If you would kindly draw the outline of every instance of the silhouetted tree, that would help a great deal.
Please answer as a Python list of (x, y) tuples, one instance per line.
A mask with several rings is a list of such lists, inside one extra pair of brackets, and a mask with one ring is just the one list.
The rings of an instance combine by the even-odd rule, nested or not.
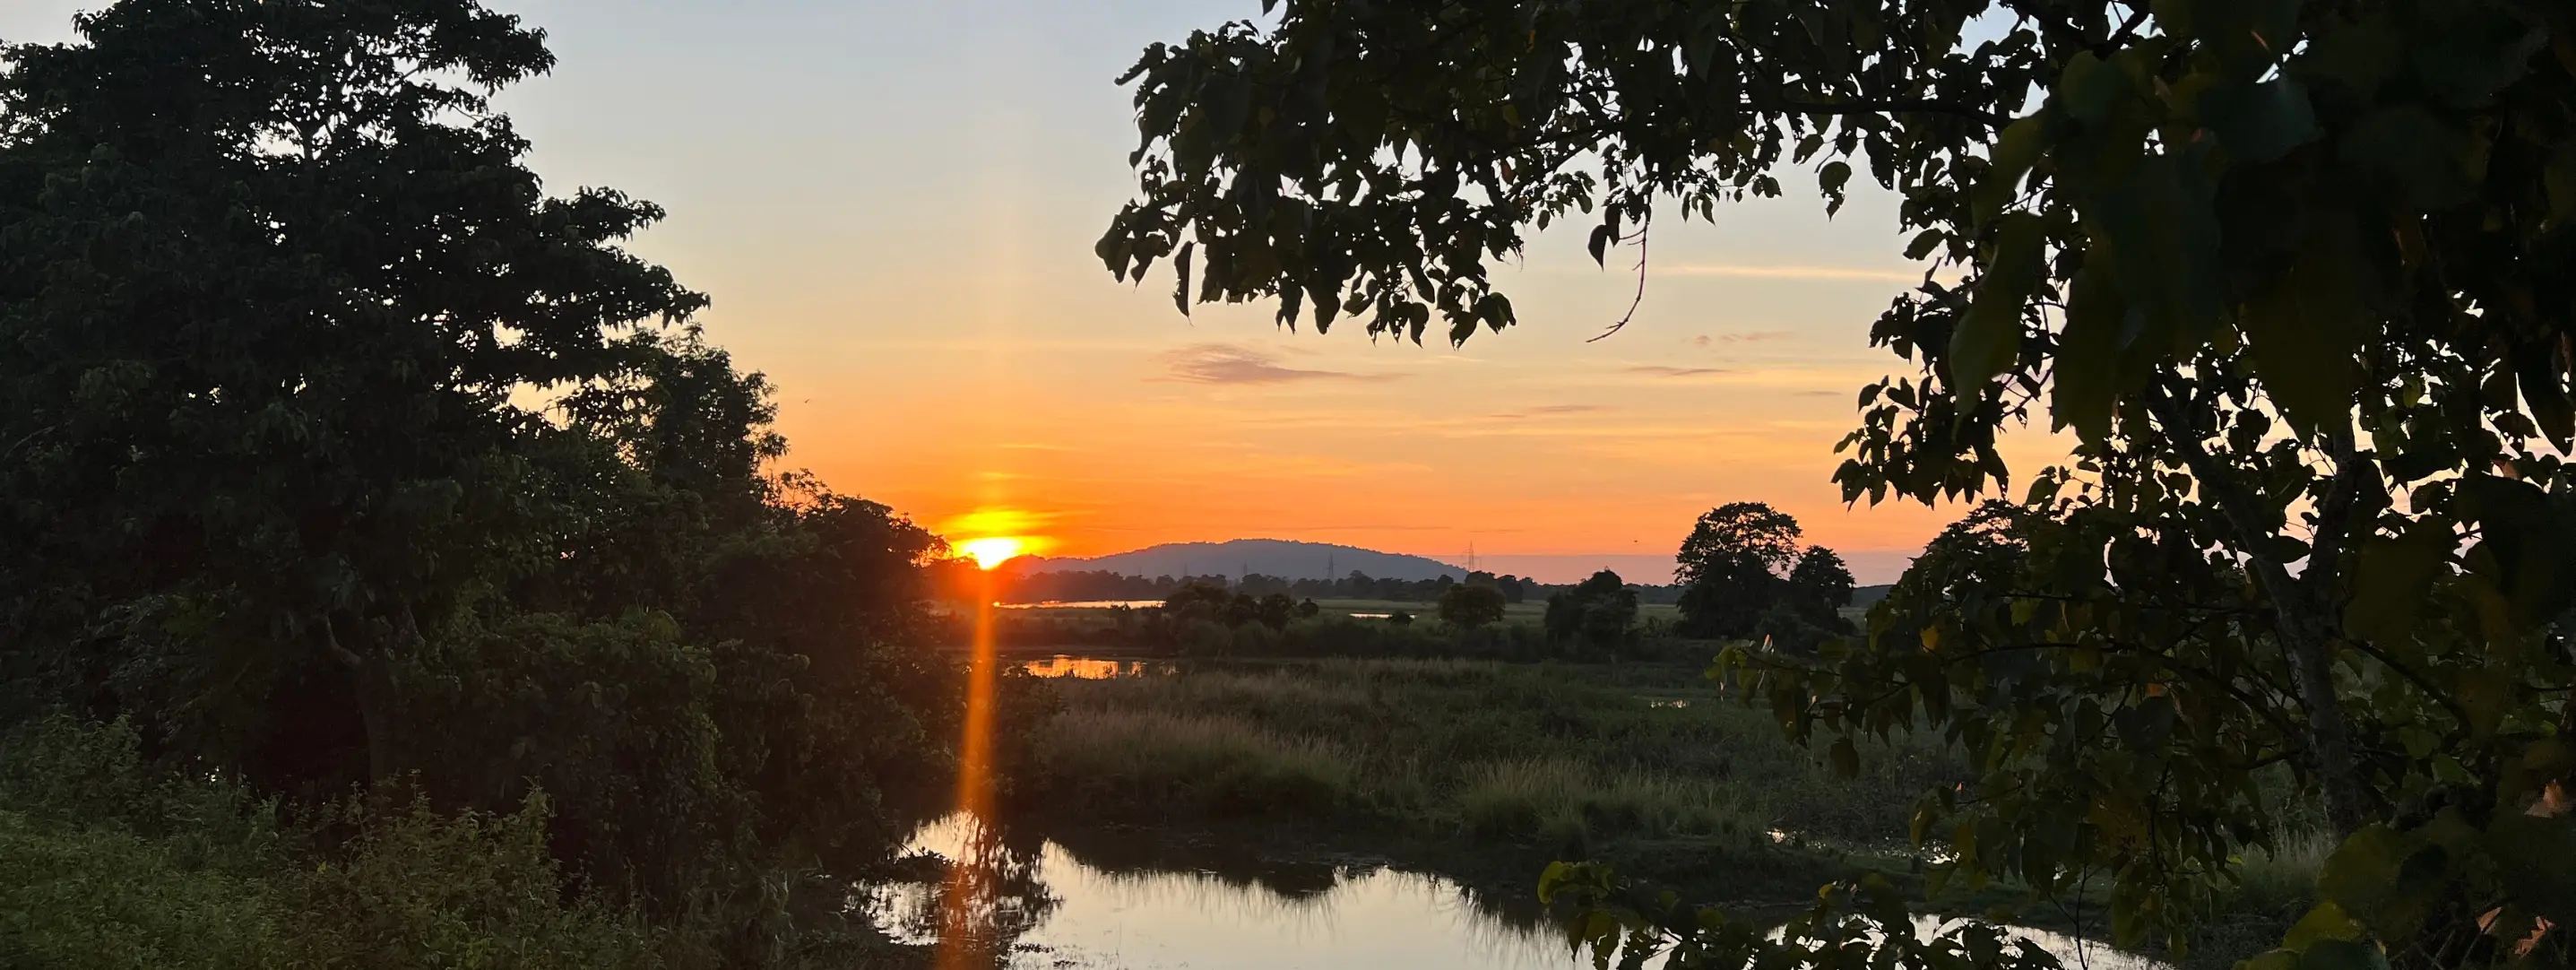
[(1484, 585), (1459, 584), (1443, 593), (1438, 603), (1438, 615), (1445, 622), (1457, 627), (1472, 628), (1500, 621), (1503, 617), (1508, 602), (1503, 591)]
[(310, 800), (401, 775), (439, 806), (510, 809), (535, 784), (552, 797), (547, 844), (591, 891), (749, 926), (724, 900), (753, 900), (774, 849), (886, 849), (889, 783), (939, 774), (940, 746), (922, 743), (954, 705), (955, 666), (885, 646), (922, 630), (923, 562), (945, 554), (941, 541), (888, 509), (761, 470), (781, 453), (765, 380), (740, 371), (687, 322), (707, 300), (621, 247), (662, 212), (606, 188), (551, 197), (524, 159), (530, 147), (488, 97), (553, 65), (540, 33), (469, 0), (393, 0), (362, 4), (130, 0), (78, 18), (78, 42), (0, 49), (0, 728), (52, 707), (129, 720), (189, 773), (244, 779), (263, 796)]
[(1838, 554), (1823, 546), (1812, 546), (1802, 552), (1787, 578), (1785, 593), (1787, 602), (1800, 615), (1816, 625), (1838, 631), (1850, 629), (1850, 625), (1839, 612), (1851, 604), (1856, 586), (1854, 578)]
[(1614, 652), (1622, 650), (1631, 641), (1638, 609), (1636, 595), (1614, 571), (1603, 570), (1570, 589), (1550, 596), (1542, 622), (1550, 638)]
[(1273, 629), (1284, 629), (1296, 614), (1298, 604), (1284, 593), (1273, 592), (1260, 597), (1256, 614), (1260, 623)]
[[(2061, 0), (1695, 4), (1660, 0), (1284, 1), (1264, 15), (1152, 46), (1134, 66), (1137, 191), (1094, 250), (1122, 279), (1169, 271), (1177, 304), (1270, 300), (1288, 323), (1355, 318), (1373, 334), (1463, 341), (1518, 319), (1491, 266), (1519, 261), (1528, 232), (1584, 222), (1593, 259), (1667, 218), (1783, 194), (1786, 170), (1807, 171), (1828, 214), (1861, 182), (1881, 189), (1925, 281), (1888, 302), (1868, 333), (1906, 363), (1855, 395), (1861, 414), (1834, 475), (1845, 500), (1963, 501), (2028, 484), (2020, 594), (1982, 610), (1882, 607), (1862, 648), (1819, 660), (1728, 653), (1727, 666), (1799, 741), (1831, 744), (1837, 766), (1856, 773), (1860, 739), (1919, 724), (1974, 751), (1982, 776), (1927, 800), (1918, 830), (1950, 838), (1952, 886), (2013, 878), (2054, 903), (2073, 887), (2105, 885), (2115, 941), (2187, 940), (2234, 885), (2239, 860), (2277, 844), (2274, 773), (2321, 800), (2341, 845), (2286, 947), (2248, 965), (2447, 967), (2485, 961), (2562, 965), (2576, 952), (2576, 889), (2531, 846), (2576, 844), (2576, 817), (2557, 796), (2576, 783), (2567, 549), (2576, 543), (2576, 353), (2576, 5), (2538, 0)], [(1871, 960), (1999, 961), (1995, 928), (1969, 921), (1920, 941), (1896, 895), (1867, 884), (1825, 894), (1815, 915), (1775, 938), (1723, 912), (1625, 911), (1603, 946), (1690, 953), (1705, 965), (1817, 966)], [(2041, 423), (2067, 432), (2075, 454), (2033, 474), (2009, 475), (2003, 432)], [(1596, 873), (1578, 872), (1557, 887), (1598, 900)]]
[(1701, 516), (1679, 550), (1676, 580), (1684, 588), (1679, 605), (1684, 635), (1707, 637), (1740, 637), (1751, 631), (1756, 619), (1781, 597), (1781, 573), (1798, 554), (1799, 526), (1792, 517), (1760, 502), (1739, 502), (1721, 506)]

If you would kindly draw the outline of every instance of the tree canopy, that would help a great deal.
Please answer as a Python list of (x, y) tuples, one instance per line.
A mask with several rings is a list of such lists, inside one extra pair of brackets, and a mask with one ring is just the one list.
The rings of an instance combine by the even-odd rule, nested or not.
[(1679, 604), (1687, 632), (1702, 636), (1742, 636), (1778, 596), (1782, 573), (1797, 558), (1802, 532), (1795, 519), (1760, 502), (1735, 502), (1713, 509), (1699, 518), (1678, 551), (1675, 582), (1685, 588)]
[(78, 18), (75, 43), (0, 47), (0, 729), (62, 712), (134, 724), (146, 749), (191, 778), (241, 779), (262, 796), (327, 802), (362, 784), (411, 785), (439, 805), (511, 811), (541, 785), (554, 805), (548, 841), (581, 884), (663, 914), (751, 922), (777, 851), (883, 853), (900, 833), (889, 800), (939, 770), (955, 670), (889, 646), (921, 632), (922, 564), (946, 556), (945, 543), (890, 510), (765, 468), (782, 454), (764, 381), (706, 342), (689, 320), (708, 300), (621, 247), (662, 212), (607, 188), (551, 195), (523, 162), (530, 147), (488, 98), (552, 66), (541, 33), (469, 0), (336, 4), (128, 0)]
[[(2071, 430), (2080, 444), (2065, 463), (2029, 474), (2011, 577), (1944, 611), (1882, 605), (1866, 637), (1808, 663), (1738, 652), (1726, 663), (1800, 738), (1827, 734), (1840, 761), (1857, 738), (1909, 728), (1943, 731), (1991, 767), (1972, 787), (1928, 800), (1919, 834), (1950, 843), (1949, 879), (2018, 878), (2045, 898), (2097, 874), (2111, 879), (2115, 935), (2183, 941), (2243, 852), (2277, 844), (2283, 816), (2255, 780), (2285, 770), (2343, 840), (2319, 889), (2324, 902), (2264, 965), (2436, 965), (2564, 958), (2576, 875), (2533, 867), (2531, 847), (2576, 844), (2561, 792), (2576, 764), (2576, 666), (2560, 618), (2576, 592), (2567, 452), (2576, 447), (2576, 231), (2576, 7), (2538, 0), (1807, 0), (1749, 5), (1655, 0), (1463, 0), (1438, 6), (1287, 0), (1260, 23), (1234, 23), (1149, 49), (1135, 67), (1138, 191), (1097, 247), (1110, 270), (1132, 280), (1168, 260), (1180, 302), (1276, 299), (1283, 323), (1361, 316), (1371, 331), (1419, 340), (1436, 317), (1454, 342), (1518, 319), (1488, 272), (1552, 222), (1587, 223), (1593, 256), (1644, 237), (1658, 213), (1716, 220), (1727, 201), (1779, 194), (1786, 166), (1809, 167), (1831, 214), (1861, 177), (1892, 193), (1926, 280), (1879, 316), (1871, 337), (1905, 362), (1865, 388), (1837, 479), (1848, 499), (1975, 500), (2008, 483), (1996, 435), (2019, 422)], [(1823, 915), (1775, 946), (1719, 916), (1657, 918), (1641, 904), (1627, 928), (1712, 964), (1782, 945), (1821, 960), (1853, 920)], [(1895, 913), (1861, 892), (1827, 896), (1882, 917)]]
[(1571, 642), (1615, 655), (1632, 643), (1638, 608), (1638, 595), (1613, 571), (1604, 568), (1572, 588), (1548, 596), (1541, 624), (1550, 639)]
[(1504, 617), (1509, 601), (1501, 589), (1481, 584), (1466, 583), (1453, 586), (1441, 594), (1437, 604), (1440, 620), (1455, 626), (1473, 628), (1501, 621)]

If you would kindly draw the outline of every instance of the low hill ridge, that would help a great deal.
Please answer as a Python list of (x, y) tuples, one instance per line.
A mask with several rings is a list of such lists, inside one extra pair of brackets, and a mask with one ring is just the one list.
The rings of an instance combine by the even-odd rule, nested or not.
[(1240, 539), (1217, 542), (1168, 543), (1117, 554), (1085, 558), (1031, 557), (1014, 567), (1026, 572), (1103, 571), (1146, 577), (1167, 576), (1260, 574), (1291, 579), (1336, 579), (1357, 571), (1374, 578), (1414, 581), (1449, 577), (1462, 580), (1468, 571), (1452, 564), (1421, 556), (1386, 552), (1347, 545), (1271, 539)]

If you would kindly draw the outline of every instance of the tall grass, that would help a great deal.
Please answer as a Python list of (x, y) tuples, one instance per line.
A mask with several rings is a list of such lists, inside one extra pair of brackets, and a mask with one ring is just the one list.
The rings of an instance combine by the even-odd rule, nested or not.
[(1065, 712), (1054, 723), (1054, 735), (1072, 742), (1051, 748), (1050, 766), (1066, 782), (1061, 791), (1083, 799), (1124, 801), (1160, 812), (1180, 811), (1198, 815), (1230, 816), (1279, 812), (1330, 812), (1351, 799), (1356, 771), (1350, 759), (1323, 741), (1280, 734), (1236, 718), (1162, 712), (1089, 709)]
[(1602, 773), (1584, 764), (1561, 758), (1479, 763), (1468, 771), (1455, 801), (1467, 832), (1482, 840), (1558, 842), (1592, 837), (1593, 833), (1655, 837), (1743, 837), (1762, 830), (1763, 822), (1741, 793), (1707, 781), (1632, 773)]
[(1853, 843), (1900, 839), (1915, 796), (1961, 770), (1930, 746), (1891, 745), (1867, 752), (1862, 778), (1842, 779), (1784, 739), (1769, 717), (1724, 699), (1691, 668), (1643, 665), (1514, 664), (1456, 659), (1326, 660), (1188, 666), (1177, 674), (1058, 684), (1064, 709), (1047, 734), (1057, 807), (1084, 814), (1168, 819), (1223, 808), (1312, 814), (1319, 805), (1483, 840), (1559, 845), (1584, 839), (1685, 837), (1765, 842), (1772, 828), (1790, 828), (1812, 838)]

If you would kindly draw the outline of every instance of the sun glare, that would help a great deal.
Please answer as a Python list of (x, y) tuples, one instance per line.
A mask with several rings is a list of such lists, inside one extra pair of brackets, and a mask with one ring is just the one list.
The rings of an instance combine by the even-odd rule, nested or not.
[(955, 548), (975, 560), (979, 568), (989, 570), (1027, 551), (1028, 542), (1018, 537), (990, 537), (970, 540), (960, 543)]

